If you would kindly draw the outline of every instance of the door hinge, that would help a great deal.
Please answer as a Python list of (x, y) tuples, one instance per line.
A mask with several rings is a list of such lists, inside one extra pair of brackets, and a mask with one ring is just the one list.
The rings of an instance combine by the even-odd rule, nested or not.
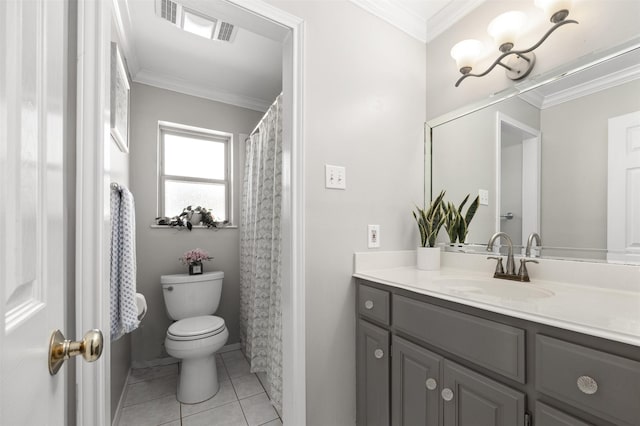
[(530, 413), (525, 413), (524, 420), (524, 426), (532, 426), (532, 417)]

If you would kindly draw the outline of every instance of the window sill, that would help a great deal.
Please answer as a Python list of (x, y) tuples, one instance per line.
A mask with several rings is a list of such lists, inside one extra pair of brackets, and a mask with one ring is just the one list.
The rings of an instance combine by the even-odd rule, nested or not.
[[(222, 227), (214, 228), (215, 227), (209, 228), (205, 226), (199, 225), (197, 226), (192, 226), (192, 230), (199, 229), (210, 230), (219, 231), (217, 230), (232, 229), (238, 229), (238, 225), (231, 225)], [(188, 231), (187, 227), (183, 227), (164, 225), (158, 225), (152, 224), (154, 225), (150, 225), (150, 228), (155, 229), (165, 229), (184, 230)]]

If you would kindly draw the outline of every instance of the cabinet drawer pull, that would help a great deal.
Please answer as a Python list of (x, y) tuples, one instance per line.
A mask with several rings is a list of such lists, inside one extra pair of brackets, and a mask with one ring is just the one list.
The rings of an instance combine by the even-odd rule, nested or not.
[(373, 309), (374, 305), (373, 301), (371, 300), (366, 300), (364, 304), (365, 309), (369, 310)]
[(580, 391), (586, 394), (591, 395), (596, 393), (598, 389), (598, 385), (596, 381), (592, 378), (588, 376), (580, 376), (577, 380), (577, 386)]
[(444, 388), (441, 393), (442, 398), (447, 402), (452, 400), (454, 395), (452, 390), (448, 388)]
[(435, 390), (437, 387), (437, 382), (436, 380), (432, 378), (428, 378), (426, 381), (426, 388), (429, 390)]
[(382, 349), (376, 349), (374, 352), (374, 357), (377, 359), (381, 359), (384, 355), (384, 353)]

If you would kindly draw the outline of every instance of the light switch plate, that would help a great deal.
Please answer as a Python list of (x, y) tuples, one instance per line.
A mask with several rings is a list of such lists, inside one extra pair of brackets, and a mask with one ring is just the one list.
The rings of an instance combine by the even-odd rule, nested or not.
[(489, 191), (484, 189), (479, 189), (479, 199), (480, 205), (489, 205)]
[(325, 187), (331, 189), (346, 189), (346, 171), (345, 167), (341, 166), (325, 165)]

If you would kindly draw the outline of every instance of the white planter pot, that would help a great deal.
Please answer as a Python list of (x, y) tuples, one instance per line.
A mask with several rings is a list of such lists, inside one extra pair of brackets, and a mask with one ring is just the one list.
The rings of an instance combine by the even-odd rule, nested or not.
[(190, 221), (193, 226), (199, 226), (202, 221), (202, 214), (200, 213), (192, 213)]
[(440, 255), (441, 251), (440, 247), (418, 247), (416, 251), (416, 261), (417, 269), (431, 271), (435, 271), (440, 269)]

